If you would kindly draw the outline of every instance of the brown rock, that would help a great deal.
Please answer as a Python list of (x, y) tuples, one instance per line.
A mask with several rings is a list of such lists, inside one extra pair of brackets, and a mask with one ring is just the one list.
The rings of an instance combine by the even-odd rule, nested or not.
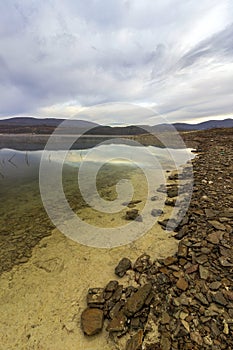
[(137, 312), (142, 308), (147, 298), (150, 293), (152, 288), (151, 284), (145, 284), (145, 285), (138, 289), (138, 291), (128, 298), (125, 305), (124, 309), (125, 315), (130, 316), (134, 315)]
[(184, 245), (182, 241), (180, 243), (179, 241), (178, 250), (178, 254), (177, 252), (178, 257), (181, 257), (186, 258), (188, 254), (188, 249), (186, 245)]
[(139, 330), (135, 335), (131, 337), (132, 338), (128, 340), (126, 346), (126, 350), (141, 350), (143, 338), (143, 331), (141, 330)]
[(107, 331), (110, 332), (119, 332), (124, 330), (127, 319), (123, 312), (123, 310), (120, 310), (117, 315), (111, 320), (110, 321), (107, 327)]
[(172, 256), (168, 257), (163, 260), (164, 265), (167, 266), (171, 265), (177, 262), (177, 258)]
[(115, 269), (115, 274), (120, 277), (123, 277), (130, 268), (131, 270), (132, 265), (131, 261), (127, 258), (123, 258), (118, 264)]
[(203, 340), (199, 332), (197, 331), (193, 332), (191, 332), (190, 335), (191, 340), (192, 340), (199, 345), (202, 346), (203, 342)]
[(142, 254), (136, 261), (133, 267), (134, 270), (140, 272), (140, 273), (144, 271), (150, 267), (152, 263), (151, 264), (150, 257), (148, 254)]
[(204, 267), (201, 265), (200, 264), (199, 269), (200, 278), (206, 280), (208, 279), (210, 274), (208, 269)]
[(98, 333), (102, 330), (103, 326), (103, 311), (99, 309), (95, 308), (87, 308), (82, 312), (81, 319), (81, 325), (84, 333), (89, 336), (94, 335)]
[(176, 284), (177, 288), (178, 288), (184, 291), (187, 290), (188, 286), (188, 282), (184, 279), (186, 278), (182, 278), (183, 277), (179, 278), (179, 279)]
[(199, 267), (199, 266), (200, 265), (196, 264), (194, 265), (193, 265), (187, 268), (185, 272), (188, 274), (191, 274), (197, 271), (198, 271)]
[(112, 281), (110, 281), (105, 288), (105, 291), (108, 292), (113, 292), (117, 289), (118, 285), (118, 281), (114, 280)]
[(104, 296), (104, 289), (102, 288), (92, 288), (88, 290), (87, 299), (87, 305), (91, 307), (97, 307), (99, 305), (104, 304), (105, 301)]
[(215, 281), (217, 282), (212, 282), (209, 286), (210, 289), (213, 290), (218, 290), (221, 286), (221, 282)]
[(218, 221), (214, 220), (209, 220), (209, 222), (215, 229), (225, 231), (225, 229), (226, 229), (224, 225)]

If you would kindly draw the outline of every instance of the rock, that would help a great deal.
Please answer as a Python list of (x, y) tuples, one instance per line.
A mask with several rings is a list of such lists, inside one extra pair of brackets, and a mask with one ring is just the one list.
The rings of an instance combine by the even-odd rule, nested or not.
[(218, 230), (222, 230), (225, 231), (225, 229), (226, 229), (224, 225), (218, 221), (214, 220), (209, 220), (209, 222), (214, 228)]
[(196, 299), (200, 301), (202, 304), (208, 306), (209, 304), (209, 302), (208, 301), (202, 293), (197, 293), (194, 295)]
[(230, 301), (233, 301), (233, 291), (228, 290), (224, 290), (223, 293), (225, 297), (226, 298)]
[(134, 270), (141, 273), (149, 268), (152, 264), (150, 260), (150, 256), (147, 254), (142, 254), (142, 255), (138, 257), (138, 258), (133, 266), (133, 270)]
[(191, 274), (197, 271), (198, 271), (199, 267), (199, 265), (197, 264), (193, 265), (191, 265), (191, 266), (187, 268), (185, 272), (188, 274)]
[(217, 282), (212, 282), (209, 286), (210, 289), (213, 290), (218, 290), (221, 286), (221, 282), (215, 281)]
[(171, 319), (169, 314), (167, 312), (163, 312), (162, 314), (161, 321), (160, 320), (161, 324), (169, 324), (170, 320)]
[(151, 284), (145, 284), (145, 285), (139, 288), (137, 292), (136, 292), (131, 296), (127, 299), (124, 310), (126, 316), (132, 316), (142, 308), (147, 298), (150, 293), (152, 288)]
[(229, 257), (222, 256), (219, 258), (220, 264), (224, 267), (233, 267), (233, 264), (229, 261)]
[(151, 199), (151, 201), (156, 201), (158, 198), (158, 196), (152, 196)]
[(163, 260), (163, 264), (166, 266), (169, 266), (177, 262), (177, 258), (172, 256), (171, 256), (169, 257), (168, 257)]
[(203, 340), (199, 332), (197, 331), (193, 332), (191, 332), (190, 335), (191, 340), (192, 340), (199, 345), (202, 346), (203, 342)]
[(163, 210), (159, 209), (152, 209), (151, 214), (152, 216), (156, 217), (161, 215), (162, 213), (163, 215)]
[(104, 295), (104, 289), (102, 288), (92, 288), (88, 290), (87, 299), (87, 305), (90, 307), (97, 307), (104, 303), (105, 302)]
[(181, 322), (188, 333), (190, 333), (190, 327), (188, 322), (184, 320), (181, 320)]
[(113, 292), (117, 289), (118, 285), (118, 281), (114, 280), (110, 281), (109, 282), (106, 286), (105, 289), (106, 292)]
[(227, 301), (222, 293), (218, 291), (219, 292), (213, 293), (212, 291), (212, 295), (211, 293), (213, 301), (219, 304), (224, 306), (227, 305), (228, 302)]
[(118, 285), (117, 288), (113, 294), (111, 298), (112, 301), (116, 302), (120, 300), (123, 292), (123, 285)]
[(184, 291), (187, 290), (188, 286), (188, 282), (183, 278), (182, 277), (180, 278), (179, 279), (176, 284), (176, 287)]
[(174, 207), (176, 203), (176, 199), (172, 198), (167, 198), (165, 202), (165, 205)]
[(216, 213), (211, 209), (207, 208), (203, 211), (205, 211), (205, 214), (208, 219), (215, 218), (216, 217)]
[(106, 329), (109, 332), (120, 332), (124, 330), (127, 319), (123, 312), (123, 310), (120, 310), (115, 317), (111, 320), (110, 321)]
[(99, 309), (95, 308), (88, 308), (84, 310), (81, 315), (81, 324), (83, 332), (87, 335), (90, 336), (100, 333), (103, 327), (103, 311)]
[(183, 242), (179, 242), (178, 249), (178, 254), (177, 252), (178, 257), (181, 257), (186, 258), (188, 254), (188, 247), (186, 245), (185, 246)]
[(160, 344), (161, 350), (170, 350), (171, 348), (171, 342), (169, 336), (165, 334), (162, 334), (161, 337)]
[(178, 188), (175, 184), (174, 186), (168, 187), (167, 190), (167, 195), (170, 199), (171, 198), (178, 196)]
[(125, 219), (128, 220), (134, 220), (139, 216), (139, 212), (138, 209), (134, 209), (126, 211)]
[(206, 280), (208, 279), (210, 275), (209, 270), (201, 265), (200, 264), (199, 269), (200, 278)]
[(136, 334), (131, 337), (132, 338), (128, 340), (126, 346), (126, 350), (141, 350), (143, 338), (143, 331), (141, 330), (139, 330)]
[(208, 235), (206, 239), (207, 241), (213, 244), (219, 244), (220, 238), (220, 236), (218, 232), (218, 231), (211, 234)]
[(116, 268), (115, 269), (115, 274), (120, 277), (123, 277), (130, 268), (131, 270), (132, 265), (131, 261), (127, 258), (123, 258), (118, 264)]

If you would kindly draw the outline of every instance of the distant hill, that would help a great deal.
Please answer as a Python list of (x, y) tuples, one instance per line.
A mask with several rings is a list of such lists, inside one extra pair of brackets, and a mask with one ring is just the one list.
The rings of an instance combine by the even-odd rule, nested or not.
[[(144, 134), (148, 132), (159, 132), (172, 131), (174, 126), (179, 131), (205, 130), (215, 128), (226, 128), (233, 127), (233, 119), (217, 120), (212, 120), (196, 124), (181, 123), (167, 124), (166, 123), (153, 126), (140, 125), (118, 126), (115, 127), (99, 125), (99, 124), (83, 120), (71, 120), (67, 120), (66, 128), (63, 128), (61, 132), (63, 134), (83, 133), (86, 129), (90, 129), (85, 134), (96, 135), (137, 135)], [(18, 133), (16, 134), (24, 133), (47, 134), (51, 134), (59, 124), (63, 122), (66, 119), (46, 118), (20, 117), (16, 117), (14, 118), (0, 120), (0, 133)]]
[(202, 122), (197, 124), (179, 123), (174, 123), (173, 125), (178, 131), (205, 130), (216, 128), (224, 128), (233, 127), (233, 119), (229, 119), (231, 118), (223, 120), (213, 120)]

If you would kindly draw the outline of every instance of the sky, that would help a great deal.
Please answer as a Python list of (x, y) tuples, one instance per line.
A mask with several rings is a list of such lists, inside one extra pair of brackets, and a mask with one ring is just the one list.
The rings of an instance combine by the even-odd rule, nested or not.
[[(0, 118), (24, 116), (68, 118), (74, 117), (79, 119), (83, 115), (88, 119), (107, 124), (116, 110), (116, 106), (131, 104), (136, 106), (132, 120), (136, 123), (145, 124), (153, 124), (151, 109), (170, 122), (198, 122), (210, 119), (225, 119), (233, 116), (233, 0), (157, 0), (46, 0), (9, 0), (0, 2)], [(97, 104), (103, 104), (108, 113), (89, 114), (90, 108)], [(127, 114), (116, 114), (111, 123), (127, 123)], [(141, 113), (147, 107), (150, 112)]]

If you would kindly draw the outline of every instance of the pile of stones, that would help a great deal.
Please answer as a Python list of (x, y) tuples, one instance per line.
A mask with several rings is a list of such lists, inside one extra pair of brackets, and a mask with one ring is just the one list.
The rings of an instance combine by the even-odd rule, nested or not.
[[(111, 281), (103, 288), (89, 289), (87, 297), (87, 309), (83, 311), (81, 318), (82, 327), (85, 334), (90, 335), (101, 332), (105, 319), (107, 324), (107, 330), (116, 344), (116, 349), (120, 349), (116, 340), (125, 337), (125, 350), (195, 350), (204, 349), (219, 350), (224, 349), (229, 350), (233, 349), (233, 196), (232, 188), (233, 160), (233, 131), (224, 134), (220, 131), (216, 130), (199, 134), (199, 153), (193, 161), (194, 183), (191, 202), (188, 210), (183, 219), (176, 228), (175, 236), (179, 241), (177, 253), (164, 259), (158, 259), (154, 261), (146, 253), (141, 256), (133, 263), (127, 258), (123, 258), (116, 267), (115, 272), (118, 278), (130, 273), (134, 276), (135, 284), (125, 286), (117, 281)], [(153, 324), (158, 328), (158, 334), (154, 331)], [(163, 228), (167, 230), (166, 224), (161, 224)]]

